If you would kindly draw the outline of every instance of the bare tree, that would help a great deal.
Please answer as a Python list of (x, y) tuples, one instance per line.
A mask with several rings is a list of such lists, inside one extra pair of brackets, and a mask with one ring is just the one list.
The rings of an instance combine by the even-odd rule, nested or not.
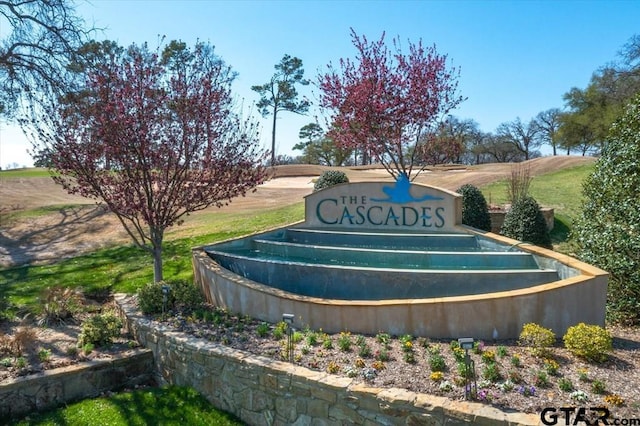
[(538, 135), (542, 142), (549, 144), (552, 148), (554, 157), (557, 153), (557, 149), (560, 143), (560, 132), (559, 134), (561, 111), (557, 108), (553, 108), (539, 113), (536, 118), (536, 123), (539, 131)]
[(7, 35), (0, 40), (0, 115), (11, 116), (16, 112), (21, 100), (30, 100), (43, 91), (65, 92), (68, 83), (67, 66), (72, 60), (77, 49), (83, 42), (87, 33), (83, 28), (83, 21), (76, 16), (72, 3), (66, 0), (0, 0), (0, 22), (8, 28)]
[(542, 144), (538, 137), (539, 129), (535, 120), (532, 120), (527, 123), (523, 123), (518, 117), (515, 121), (503, 123), (496, 130), (498, 137), (503, 141), (511, 144), (518, 151), (523, 154), (525, 160), (529, 160), (535, 150)]

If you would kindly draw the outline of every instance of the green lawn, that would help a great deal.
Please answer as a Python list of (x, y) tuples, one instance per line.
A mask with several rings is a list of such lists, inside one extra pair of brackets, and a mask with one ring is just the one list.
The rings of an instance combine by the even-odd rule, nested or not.
[[(207, 400), (192, 388), (172, 386), (144, 389), (128, 392), (122, 392), (111, 396), (84, 400), (61, 408), (40, 414), (32, 415), (10, 424), (17, 426), (49, 426), (66, 425), (83, 426), (106, 425), (113, 426), (178, 425), (204, 425), (239, 426), (244, 424), (232, 415), (215, 409)], [(98, 424), (95, 419), (100, 419)]]

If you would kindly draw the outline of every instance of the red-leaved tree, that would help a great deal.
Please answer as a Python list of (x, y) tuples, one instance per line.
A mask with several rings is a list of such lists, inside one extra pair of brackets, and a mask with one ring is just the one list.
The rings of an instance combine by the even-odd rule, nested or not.
[(185, 215), (212, 206), (222, 206), (238, 195), (243, 195), (265, 179), (265, 170), (261, 165), (266, 155), (260, 151), (256, 125), (252, 120), (244, 120), (235, 112), (230, 87), (235, 75), (214, 52), (210, 45), (198, 42), (192, 51), (182, 42), (170, 42), (160, 54), (148, 50), (147, 46), (132, 46), (117, 56), (101, 62), (87, 71), (81, 89), (73, 96), (52, 100), (38, 120), (32, 122), (38, 144), (45, 145), (50, 153), (54, 180), (71, 193), (93, 198), (105, 203), (118, 218), (135, 244), (154, 255), (154, 281), (162, 281), (162, 243), (166, 229), (181, 222)]
[(459, 70), (447, 66), (447, 56), (438, 54), (435, 47), (423, 47), (421, 40), (416, 44), (409, 42), (409, 52), (404, 54), (397, 39), (393, 40), (394, 51), (390, 51), (385, 44), (384, 33), (377, 42), (369, 42), (366, 37), (357, 35), (353, 29), (350, 34), (358, 53), (355, 60), (341, 58), (339, 71), (329, 65), (327, 72), (318, 76), (320, 91), (320, 104), (328, 113), (332, 129), (330, 137), (342, 147), (359, 150), (374, 156), (392, 176), (397, 177), (401, 172), (414, 179), (424, 165), (419, 160), (422, 156), (423, 144), (432, 139), (427, 136), (436, 130), (439, 122), (454, 108), (464, 100), (457, 92)]

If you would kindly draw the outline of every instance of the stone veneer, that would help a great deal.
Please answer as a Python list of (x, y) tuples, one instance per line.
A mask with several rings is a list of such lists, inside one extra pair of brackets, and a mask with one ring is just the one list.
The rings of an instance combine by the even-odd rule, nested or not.
[(396, 388), (380, 389), (357, 383), (352, 379), (313, 370), (245, 352), (169, 330), (150, 321), (139, 313), (132, 297), (117, 295), (116, 301), (128, 329), (139, 342), (153, 352), (157, 368), (163, 379), (172, 384), (192, 387), (201, 393), (216, 407), (234, 414), (249, 425), (336, 425), (346, 424), (371, 425), (538, 425), (540, 416), (515, 412), (505, 412), (485, 404), (451, 400), (444, 397), (422, 394)]
[(144, 349), (137, 349), (123, 355), (118, 355), (110, 359), (102, 359), (85, 362), (75, 365), (45, 371), (39, 374), (22, 377), (0, 384), (0, 423), (9, 418), (17, 418), (40, 411), (51, 409), (64, 404), (83, 399), (98, 396), (102, 393), (155, 382), (155, 374), (153, 358), (151, 351)]

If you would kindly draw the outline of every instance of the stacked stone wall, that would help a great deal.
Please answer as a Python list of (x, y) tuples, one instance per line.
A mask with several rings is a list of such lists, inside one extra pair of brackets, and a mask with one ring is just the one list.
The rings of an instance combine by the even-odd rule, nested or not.
[(117, 300), (121, 314), (129, 330), (138, 341), (153, 352), (157, 368), (166, 382), (178, 385), (191, 386), (204, 395), (214, 406), (234, 414), (249, 425), (338, 425), (342, 424), (375, 425), (537, 425), (540, 419), (536, 415), (502, 411), (487, 405), (464, 401), (454, 401), (443, 397), (421, 394), (397, 388), (384, 389), (371, 387), (353, 380), (255, 355), (165, 329), (142, 316), (138, 313), (131, 298), (118, 295)]
[(155, 382), (155, 373), (153, 355), (151, 351), (142, 349), (112, 359), (91, 361), (66, 367), (45, 371), (40, 374), (22, 377), (0, 384), (0, 424), (10, 418), (17, 418), (79, 400), (97, 396), (103, 393)]

